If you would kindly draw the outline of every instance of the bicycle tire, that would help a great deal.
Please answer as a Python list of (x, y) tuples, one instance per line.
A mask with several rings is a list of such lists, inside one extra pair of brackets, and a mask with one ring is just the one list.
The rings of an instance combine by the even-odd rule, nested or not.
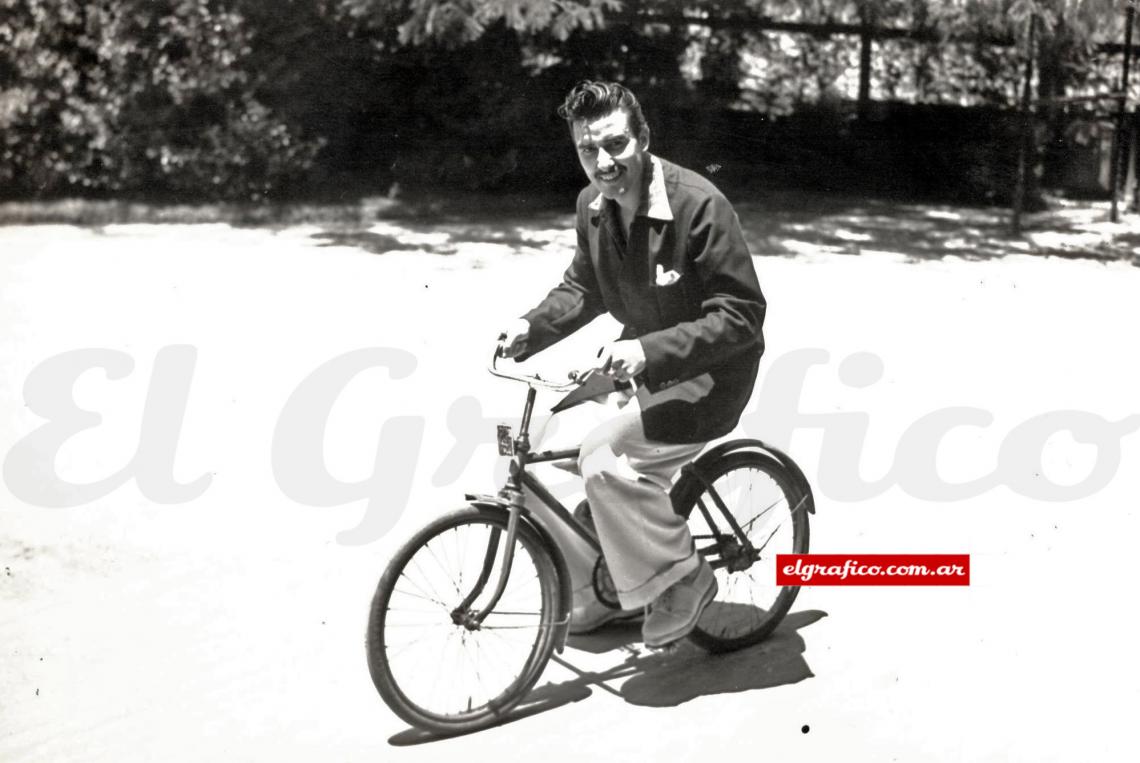
[[(703, 542), (719, 537), (708, 525), (703, 512), (694, 513), (698, 498), (706, 497), (705, 506), (720, 525), (727, 525), (727, 521), (706, 491), (704, 483), (694, 475), (687, 475), (678, 482), (673, 492), (675, 512), (687, 520), (698, 549), (713, 565), (718, 581), (718, 595), (702, 614), (690, 638), (709, 652), (718, 653), (733, 651), (757, 644), (771, 634), (787, 614), (799, 591), (799, 586), (776, 586), (774, 565), (776, 553), (807, 553), (809, 542), (808, 506), (811, 495), (779, 461), (761, 451), (732, 451), (701, 467), (705, 480), (716, 488), (742, 528), (748, 523), (752, 528), (768, 512), (762, 531), (771, 529), (770, 523), (779, 517), (782, 524), (774, 528), (758, 558), (743, 570), (731, 571), (712, 543)], [(742, 496), (725, 495), (737, 476), (744, 477), (747, 469), (766, 485), (766, 494), (753, 506), (742, 506)], [(784, 532), (777, 547), (767, 547), (790, 520), (791, 534)], [(748, 516), (773, 496), (779, 496), (755, 518)], [(762, 580), (753, 569), (757, 562), (762, 562)], [(748, 481), (747, 501), (756, 498)], [(721, 527), (720, 538), (727, 538), (731, 531)], [(759, 606), (756, 599), (762, 599), (767, 606)], [(758, 544), (766, 540), (761, 536), (754, 540)], [(749, 603), (742, 604), (738, 599), (747, 599)]]
[[(415, 727), (440, 734), (465, 733), (497, 724), (523, 699), (539, 678), (554, 650), (561, 581), (556, 562), (544, 538), (525, 521), (518, 523), (513, 564), (506, 591), (482, 627), (472, 630), (453, 621), (452, 610), (471, 589), (464, 586), (465, 572), (469, 583), (473, 569), (481, 566), (493, 530), (500, 531), (499, 548), (506, 532), (509, 512), (498, 508), (472, 505), (442, 516), (416, 533), (393, 557), (379, 581), (371, 605), (366, 641), (368, 664), (373, 683), (388, 707), (400, 718)], [(424, 686), (431, 681), (433, 690), (443, 680), (445, 689), (464, 686), (466, 667), (473, 667), (476, 682), (485, 679), (474, 662), (484, 648), (496, 656), (496, 665), (508, 662), (508, 679), (476, 705), (473, 694), (468, 695), (466, 707), (430, 706), (424, 700)], [(525, 654), (489, 638), (472, 652), (467, 644), (490, 634), (509, 641), (501, 632), (520, 630), (521, 644), (526, 646), (528, 629), (534, 636)], [(401, 618), (411, 615), (433, 621), (422, 624), (428, 634), (401, 641), (399, 627), (420, 627)], [(392, 659), (407, 651), (424, 655), (414, 668), (393, 670)], [(517, 606), (522, 594), (537, 595), (538, 612), (516, 612), (503, 608)], [(501, 557), (496, 555), (493, 570), (480, 598), (485, 600), (496, 583)], [(393, 610), (393, 597), (402, 604), (405, 598), (420, 609)], [(419, 560), (437, 565), (442, 574), (428, 575)], [(466, 662), (448, 655), (457, 646), (466, 656)], [(445, 581), (451, 584), (446, 594), (437, 593)], [(443, 570), (444, 564), (456, 564), (457, 570)], [(412, 577), (423, 573), (423, 586)], [(398, 588), (402, 580), (408, 583), (405, 591)], [(508, 619), (514, 616), (526, 616), (521, 620)]]

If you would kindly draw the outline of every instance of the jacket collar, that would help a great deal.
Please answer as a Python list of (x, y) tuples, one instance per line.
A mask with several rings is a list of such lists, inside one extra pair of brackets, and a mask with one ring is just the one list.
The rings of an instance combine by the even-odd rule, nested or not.
[[(674, 219), (669, 202), (662, 164), (658, 157), (651, 155), (649, 164), (650, 176), (647, 192), (641, 201), (637, 214), (659, 220), (670, 221)], [(587, 206), (593, 214), (600, 214), (605, 197), (600, 194)]]

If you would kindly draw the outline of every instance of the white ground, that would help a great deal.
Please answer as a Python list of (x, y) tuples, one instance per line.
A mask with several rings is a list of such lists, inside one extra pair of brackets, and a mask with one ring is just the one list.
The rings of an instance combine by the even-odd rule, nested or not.
[[(94, 483), (120, 470), (134, 457), (151, 368), (161, 347), (189, 344), (198, 349), (173, 474), (181, 483), (212, 474), (208, 489), (193, 501), (164, 505), (146, 498), (133, 481), (92, 502), (70, 508), (44, 508), (16, 498), (48, 477), (10, 473), (0, 495), (0, 761), (283, 760), (408, 761), (494, 758), (686, 760), (732, 754), (756, 760), (1127, 760), (1135, 754), (1140, 682), (1135, 594), (1140, 478), (1140, 419), (1094, 445), (1059, 431), (1028, 462), (1008, 443), (1012, 431), (1039, 415), (1064, 410), (1059, 421), (1122, 421), (1137, 413), (1140, 268), (1021, 255), (984, 263), (950, 259), (916, 263), (891, 253), (756, 258), (770, 304), (765, 379), (814, 350), (818, 361), (803, 385), (761, 384), (746, 431), (788, 447), (817, 488), (811, 547), (818, 552), (970, 553), (974, 572), (969, 588), (805, 588), (786, 629), (760, 649), (717, 660), (688, 649), (663, 661), (618, 638), (580, 641), (562, 657), (579, 672), (602, 673), (628, 662), (622, 675), (595, 684), (554, 663), (541, 681), (560, 706), (475, 735), (421, 744), (376, 696), (364, 664), (363, 635), (371, 591), (393, 547), (441, 509), (458, 506), (465, 491), (493, 489), (496, 465), (491, 424), (475, 428), (488, 442), (469, 459), (450, 459), (449, 409), (457, 421), (475, 397), (490, 420), (517, 417), (518, 389), (482, 373), (498, 323), (530, 306), (561, 273), (571, 241), (562, 228), (524, 230), (527, 241), (461, 243), (453, 254), (371, 253), (349, 246), (320, 246), (313, 227), (271, 231), (220, 226), (121, 226), (98, 230), (47, 226), (0, 228), (0, 457), (43, 424), (25, 404), (24, 380), (45, 359), (82, 348), (106, 348), (134, 358), (134, 372), (117, 380), (92, 370), (74, 386), (78, 406), (102, 414), (102, 423), (67, 440), (56, 462), (59, 479)], [(348, 383), (329, 416), (324, 452), (331, 475), (350, 483), (372, 475), (383, 424), (395, 416), (421, 416), (425, 430), (419, 453), (384, 451), (393, 493), (410, 482), (410, 500), (384, 509), (399, 522), (374, 543), (347, 545), (364, 512), (364, 500), (320, 508), (292, 500), (273, 476), (273, 437), (279, 417), (302, 380), (343, 352), (383, 346), (412, 353), (417, 365), (404, 379), (374, 367)], [(915, 469), (936, 457), (902, 435), (925, 415), (954, 405), (989, 412), (992, 422), (950, 430), (936, 451), (939, 479), (952, 483), (992, 475), (994, 484), (947, 501)], [(865, 447), (849, 426), (824, 433), (786, 418), (797, 394), (803, 413), (866, 413)], [(1111, 475), (1105, 486), (1071, 501), (1034, 497), (1049, 484), (1078, 485), (1099, 465)], [(541, 367), (558, 370), (611, 332), (604, 323)], [(848, 383), (869, 365), (857, 352), (871, 352), (882, 361), (883, 377), (863, 388)], [(447, 241), (383, 224), (372, 232), (431, 247)], [(842, 470), (856, 467), (870, 484), (894, 466), (888, 484), (864, 490)]]

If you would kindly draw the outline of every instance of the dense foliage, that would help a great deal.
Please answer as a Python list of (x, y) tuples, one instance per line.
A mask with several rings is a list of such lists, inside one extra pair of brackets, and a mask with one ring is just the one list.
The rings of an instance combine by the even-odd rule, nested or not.
[[(1036, 21), (1037, 96), (1044, 98), (1111, 90), (1117, 71), (1094, 52), (1094, 41), (1122, 38), (1122, 4), (1108, 0), (372, 0), (0, 0), (0, 195), (116, 194), (249, 200), (300, 193), (386, 190), (393, 182), (478, 189), (563, 187), (577, 178), (554, 108), (573, 81), (589, 76), (621, 78), (640, 92), (663, 141), (703, 135), (706, 146), (730, 127), (732, 111), (750, 111), (775, 130), (770, 142), (794, 141), (801, 132), (851, 135), (859, 66), (859, 36), (758, 29), (766, 21), (829, 25), (869, 24), (913, 31), (918, 38), (876, 41), (870, 95), (877, 101), (1009, 108), (1016, 105), (1031, 16)], [(1065, 132), (1067, 109), (1046, 107), (1046, 121), (1055, 136)], [(890, 140), (907, 140), (905, 131), (889, 128)], [(749, 136), (742, 149), (765, 153)], [(740, 135), (722, 134), (741, 153)], [(973, 152), (988, 161), (994, 152), (982, 146)]]
[(80, 190), (92, 192), (141, 191), (156, 195), (187, 194), (251, 199), (279, 188), (307, 168), (320, 145), (316, 137), (305, 139), (256, 97), (260, 77), (247, 66), (251, 34), (239, 13), (208, 0), (123, 0), (95, 3), (78, 0), (4, 0), (0, 26), (0, 125), (4, 135), (0, 158), (0, 181), (12, 191), (40, 194)]

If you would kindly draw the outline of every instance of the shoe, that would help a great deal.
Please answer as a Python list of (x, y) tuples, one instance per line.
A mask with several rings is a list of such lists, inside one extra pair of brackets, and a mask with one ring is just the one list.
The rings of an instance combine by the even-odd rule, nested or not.
[(609, 623), (616, 622), (624, 622), (635, 619), (643, 615), (643, 608), (625, 610), (613, 609), (601, 603), (597, 598), (590, 596), (588, 601), (580, 603), (576, 602), (572, 608), (569, 631), (569, 635), (580, 635), (592, 632)]
[(699, 568), (664, 591), (648, 608), (648, 613), (642, 627), (643, 638), (646, 646), (657, 648), (665, 646), (682, 638), (690, 633), (696, 625), (704, 609), (716, 596), (718, 587), (714, 571), (702, 557)]
[(587, 500), (582, 500), (576, 507), (572, 514), (573, 518), (586, 529), (596, 538), (597, 533), (590, 508)]

